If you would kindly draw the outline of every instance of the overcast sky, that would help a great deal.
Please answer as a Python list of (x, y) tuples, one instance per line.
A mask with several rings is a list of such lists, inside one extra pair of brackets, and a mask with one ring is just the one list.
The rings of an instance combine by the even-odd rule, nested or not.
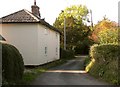
[[(118, 3), (120, 0), (36, 0), (37, 4), (40, 8), (41, 17), (45, 19), (48, 23), (53, 24), (56, 18), (57, 16), (58, 18), (59, 13), (67, 7), (71, 6), (72, 5), (80, 5), (78, 4), (86, 5), (88, 9), (91, 9), (93, 13), (93, 20), (94, 24), (95, 24), (102, 19), (103, 19), (103, 16), (105, 16), (109, 18), (110, 20), (118, 22)], [(22, 9), (26, 9), (30, 11), (31, 11), (31, 5), (33, 5), (34, 1), (35, 0), (0, 0), (0, 17), (2, 17), (11, 13), (18, 11)]]

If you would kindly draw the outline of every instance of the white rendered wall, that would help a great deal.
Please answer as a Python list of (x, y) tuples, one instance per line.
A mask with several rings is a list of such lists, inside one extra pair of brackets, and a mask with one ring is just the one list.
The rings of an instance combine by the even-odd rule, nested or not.
[(16, 23), (12, 24), (2, 24), (2, 33), (3, 37), (7, 40), (8, 43), (13, 45), (19, 50), (22, 55), (24, 60), (24, 64), (27, 65), (35, 65), (38, 63), (37, 59), (38, 61), (37, 57), (38, 59), (37, 54), (37, 43), (38, 45), (37, 40), (37, 27), (36, 25), (38, 24), (32, 24), (26, 23), (22, 24), (24, 23), (21, 24)]
[[(30, 23), (19, 24), (17, 23), (15, 24), (2, 24), (2, 36), (6, 39), (8, 43), (14, 45), (19, 50), (22, 55), (24, 60), (24, 64), (27, 65), (38, 65), (42, 64), (56, 60), (60, 58), (59, 56), (60, 54), (59, 55), (60, 43), (60, 35), (59, 33), (49, 29), (49, 28), (46, 27), (40, 24)], [(45, 55), (45, 47), (47, 47), (47, 52)], [(56, 50), (57, 47), (57, 52)]]
[[(45, 63), (57, 60), (61, 57), (59, 57), (60, 52), (59, 54), (60, 44), (60, 34), (59, 33), (48, 28), (40, 24), (38, 26), (38, 57), (41, 59), (39, 60), (43, 62), (41, 63)], [(47, 52), (45, 55), (45, 47), (47, 47)], [(57, 51), (56, 53), (56, 49), (57, 47)]]

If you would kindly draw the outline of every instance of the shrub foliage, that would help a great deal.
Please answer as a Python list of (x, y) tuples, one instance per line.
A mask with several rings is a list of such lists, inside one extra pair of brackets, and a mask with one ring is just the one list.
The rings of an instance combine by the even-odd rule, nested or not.
[(114, 43), (118, 43), (118, 29), (114, 29), (116, 28), (112, 29), (104, 29), (104, 30), (99, 32), (98, 35), (98, 39), (100, 44)]
[[(109, 20), (108, 18), (105, 17), (105, 16), (103, 20), (100, 21), (94, 26), (92, 33), (91, 33), (90, 37), (95, 43), (99, 43), (99, 32), (101, 32), (101, 34), (104, 34), (105, 38), (107, 34), (108, 36), (110, 36), (110, 37), (113, 36), (115, 34), (113, 30), (115, 30), (116, 28), (118, 28), (117, 23)], [(112, 29), (112, 32), (110, 32), (108, 29), (110, 29), (111, 30)], [(104, 38), (102, 38), (104, 40)], [(117, 34), (119, 34), (117, 33)], [(107, 30), (106, 29), (107, 29)], [(115, 31), (116, 32), (116, 31)], [(112, 32), (113, 32), (113, 33)], [(102, 35), (103, 36), (103, 35)], [(109, 38), (109, 37), (108, 37)], [(113, 37), (114, 38), (114, 37)]]
[(69, 59), (74, 58), (74, 51), (70, 50), (65, 50), (62, 48), (60, 48), (60, 58), (63, 59)]
[(120, 45), (116, 44), (118, 45), (114, 44), (104, 44), (102, 45), (93, 45), (90, 50), (90, 54), (91, 60), (92, 60), (86, 68), (89, 72), (91, 74), (96, 77), (99, 77), (105, 80), (114, 84), (120, 84), (120, 78), (118, 74), (119, 71), (118, 64), (119, 59), (118, 58), (120, 57), (119, 53), (120, 55)]
[(22, 57), (18, 50), (13, 46), (8, 44), (1, 43), (2, 45), (2, 70), (3, 84), (13, 84), (18, 82), (22, 79), (24, 68), (23, 58)]

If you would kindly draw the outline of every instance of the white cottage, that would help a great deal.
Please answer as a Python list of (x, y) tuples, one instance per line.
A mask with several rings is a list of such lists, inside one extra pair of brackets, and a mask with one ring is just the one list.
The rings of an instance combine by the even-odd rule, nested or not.
[(60, 46), (60, 31), (55, 28), (48, 23), (43, 19), (41, 19), (40, 15), (39, 8), (36, 4), (36, 1), (35, 1), (33, 6), (32, 7), (32, 12), (30, 12), (24, 9), (11, 14), (1, 18), (2, 20), (0, 21), (2, 21), (0, 25), (1, 26), (0, 28), (1, 30), (0, 34), (6, 39), (7, 43), (11, 44), (18, 48), (18, 49), (22, 55), (24, 60), (24, 64), (27, 65), (39, 65), (47, 63), (53, 61), (58, 60), (60, 57), (60, 50), (59, 52)]

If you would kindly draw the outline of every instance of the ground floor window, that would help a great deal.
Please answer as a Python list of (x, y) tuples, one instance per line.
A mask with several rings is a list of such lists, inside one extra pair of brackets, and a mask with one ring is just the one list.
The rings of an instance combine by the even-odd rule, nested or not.
[(47, 54), (47, 47), (45, 47), (45, 54)]
[(56, 55), (58, 55), (58, 48), (56, 46)]

